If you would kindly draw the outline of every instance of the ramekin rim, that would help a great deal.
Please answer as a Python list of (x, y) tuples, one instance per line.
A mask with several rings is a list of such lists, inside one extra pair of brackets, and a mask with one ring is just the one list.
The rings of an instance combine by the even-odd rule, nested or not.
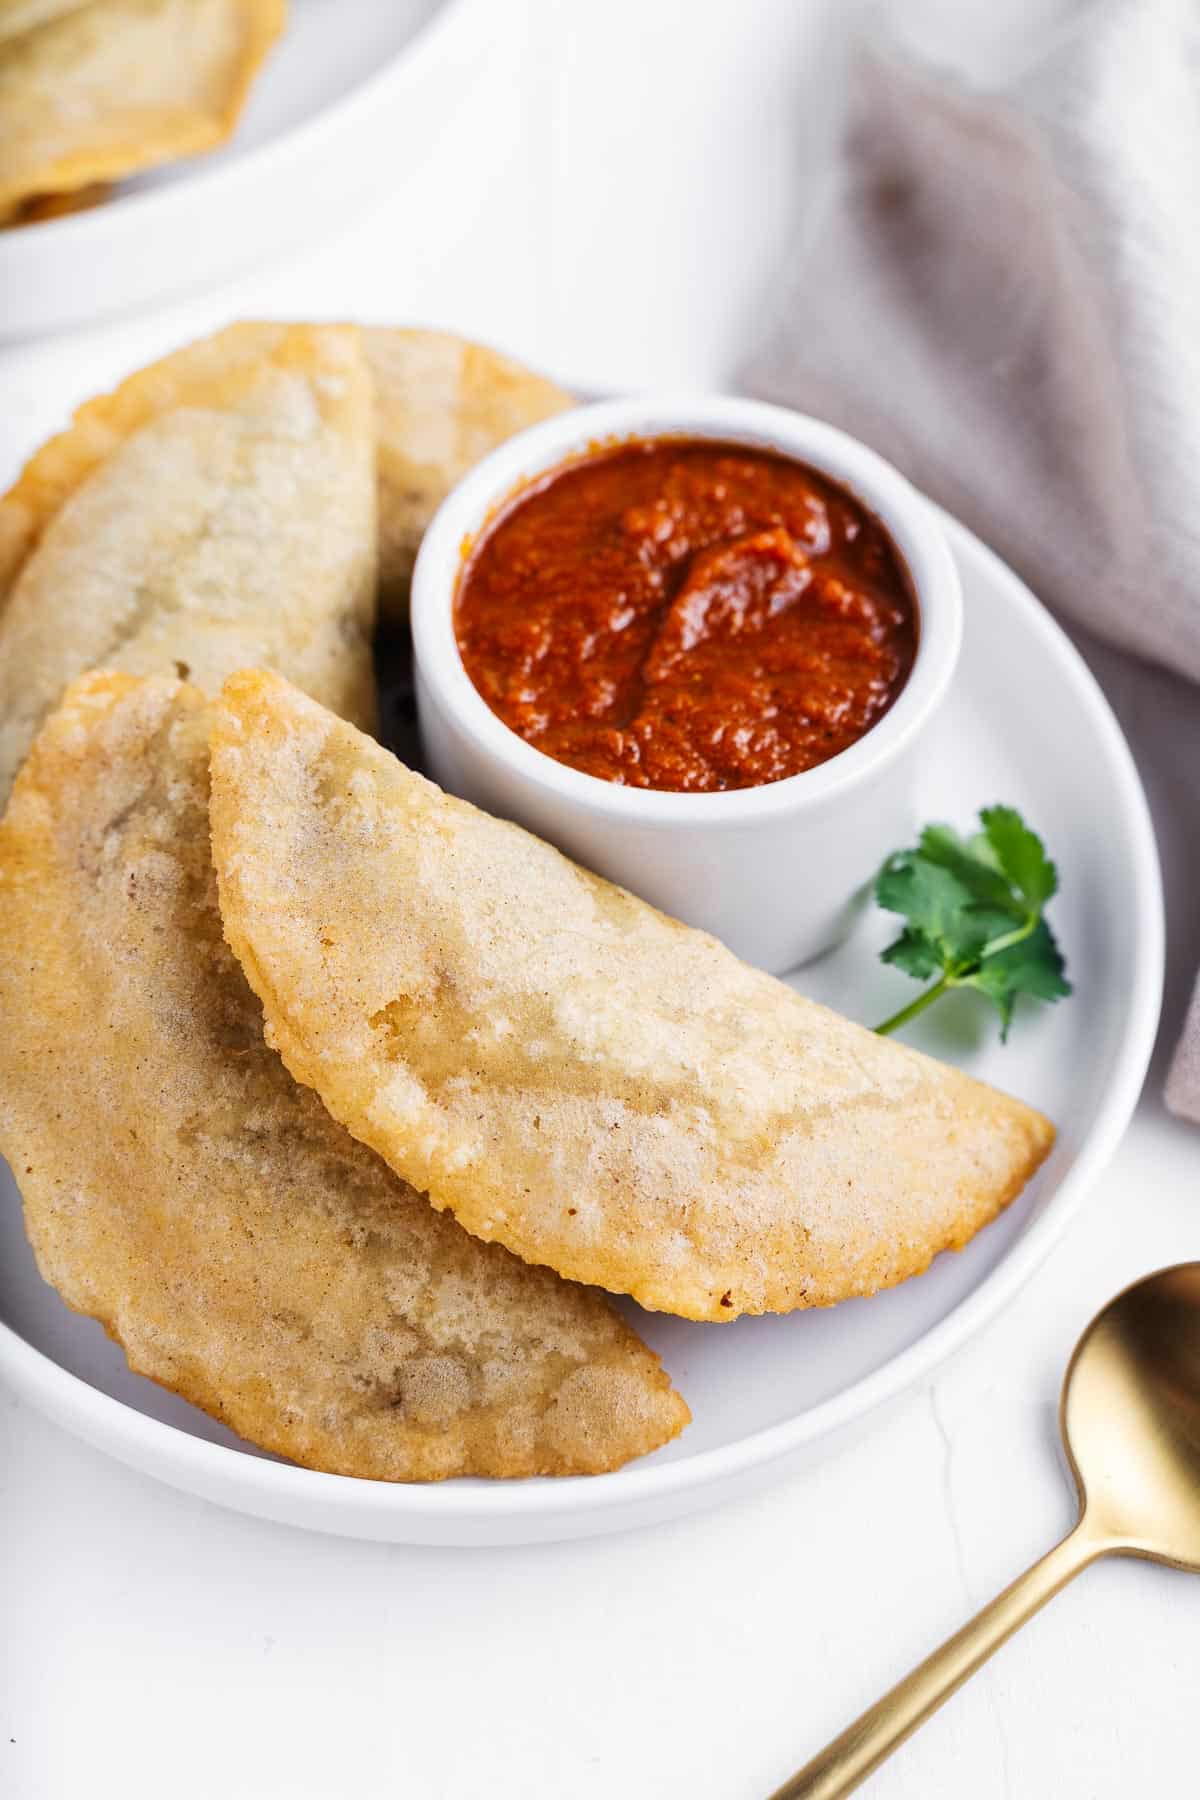
[[(481, 753), (547, 794), (584, 811), (647, 826), (735, 827), (822, 806), (867, 781), (900, 758), (935, 712), (954, 674), (962, 635), (961, 589), (955, 566), (934, 508), (893, 465), (849, 434), (811, 416), (769, 403), (718, 394), (681, 391), (586, 403), (535, 424), (492, 450), (449, 491), (424, 534), (413, 575), (411, 609), (415, 661), (421, 678)], [(743, 788), (702, 793), (636, 787), (614, 783), (559, 762), (521, 737), (492, 712), (464, 668), (454, 628), (454, 603), (465, 550), (498, 508), (525, 484), (597, 444), (671, 435), (755, 444), (808, 463), (843, 484), (878, 517), (896, 543), (911, 575), (919, 612), (918, 648), (908, 678), (888, 711), (854, 744), (822, 764), (774, 782)]]

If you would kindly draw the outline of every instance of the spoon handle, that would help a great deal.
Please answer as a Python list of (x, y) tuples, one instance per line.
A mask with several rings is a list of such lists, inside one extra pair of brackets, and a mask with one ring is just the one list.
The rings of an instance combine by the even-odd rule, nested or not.
[(1113, 1546), (1092, 1534), (1083, 1517), (1069, 1535), (979, 1612), (975, 1618), (947, 1641), (774, 1793), (771, 1800), (837, 1800), (853, 1791), (999, 1647), (1088, 1563)]

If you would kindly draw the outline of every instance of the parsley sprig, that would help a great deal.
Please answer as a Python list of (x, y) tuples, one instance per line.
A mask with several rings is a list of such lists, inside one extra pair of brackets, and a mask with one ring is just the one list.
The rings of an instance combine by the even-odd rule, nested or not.
[(917, 847), (890, 855), (876, 880), (875, 895), (880, 906), (907, 921), (899, 937), (882, 952), (882, 959), (920, 980), (938, 977), (922, 994), (875, 1028), (886, 1035), (912, 1020), (953, 988), (974, 987), (995, 1005), (1000, 1015), (1002, 1040), (1006, 1039), (1017, 996), (1023, 993), (1048, 1002), (1070, 994), (1063, 957), (1042, 912), (1058, 888), (1057, 872), (1036, 835), (1012, 807), (994, 806), (980, 811), (981, 833), (964, 840), (950, 826), (935, 824), (923, 830)]

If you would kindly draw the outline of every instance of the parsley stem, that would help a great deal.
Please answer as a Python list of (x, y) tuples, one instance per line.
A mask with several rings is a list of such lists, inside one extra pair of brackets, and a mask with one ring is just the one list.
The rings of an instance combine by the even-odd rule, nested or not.
[(888, 1035), (921, 1014), (931, 1004), (952, 988), (961, 985), (962, 978), (974, 972), (980, 964), (999, 952), (1023, 941), (1031, 935), (1039, 920), (1040, 912), (1028, 916), (1020, 926), (987, 943), (976, 963), (959, 965), (947, 970), (936, 983), (903, 1008), (874, 1028), (876, 1035)]
[(874, 1028), (877, 1035), (887, 1035), (907, 1023), (922, 1012), (945, 992), (951, 984), (948, 976), (943, 975), (936, 983), (903, 1008)]
[(982, 951), (980, 960), (983, 961), (1027, 939), (1036, 927), (1040, 918), (1040, 911), (1027, 916), (1022, 925), (989, 942)]

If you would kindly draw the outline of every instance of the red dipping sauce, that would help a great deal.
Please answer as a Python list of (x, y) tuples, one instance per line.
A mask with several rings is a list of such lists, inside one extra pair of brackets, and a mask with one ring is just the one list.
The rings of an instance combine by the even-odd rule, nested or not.
[(521, 491), (499, 512), (474, 545), (459, 580), (454, 629), (467, 674), (488, 705), (514, 732), (553, 758), (610, 782), (671, 791), (719, 791), (768, 784), (821, 764), (856, 742), (887, 712), (910, 673), (917, 645), (917, 609), (908, 570), (882, 524), (846, 490), (802, 463), (773, 452), (710, 440), (662, 438), (631, 441), (562, 465)]

